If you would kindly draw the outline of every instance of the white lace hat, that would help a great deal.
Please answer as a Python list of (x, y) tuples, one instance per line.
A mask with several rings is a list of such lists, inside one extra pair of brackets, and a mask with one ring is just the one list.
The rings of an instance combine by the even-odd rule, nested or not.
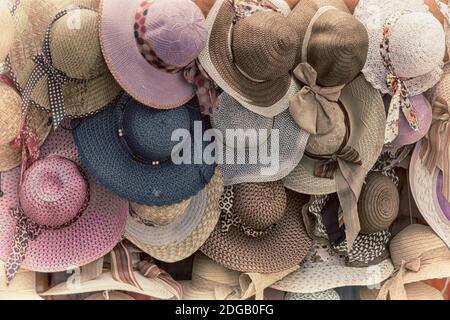
[(432, 87), (438, 82), (442, 74), (443, 59), (445, 54), (445, 35), (441, 24), (429, 11), (423, 0), (360, 0), (355, 10), (354, 16), (365, 25), (369, 35), (369, 49), (367, 61), (362, 71), (369, 82), (377, 89), (386, 94), (391, 92), (387, 85), (388, 70), (385, 66), (380, 50), (380, 45), (383, 41), (383, 33), (385, 29), (385, 23), (395, 15), (400, 15), (397, 21), (391, 26), (389, 46), (391, 60), (398, 77), (406, 78), (405, 83), (411, 96), (420, 94)]

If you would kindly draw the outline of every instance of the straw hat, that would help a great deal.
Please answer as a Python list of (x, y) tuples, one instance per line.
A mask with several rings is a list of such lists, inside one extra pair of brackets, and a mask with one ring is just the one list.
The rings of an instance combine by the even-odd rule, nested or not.
[(132, 297), (124, 293), (115, 291), (104, 291), (104, 292), (93, 294), (83, 300), (136, 300)]
[(288, 108), (289, 98), (297, 92), (298, 88), (290, 73), (294, 66), (296, 54), (299, 46), (297, 37), (289, 22), (282, 16), (288, 14), (290, 10), (286, 2), (281, 0), (266, 1), (262, 2), (217, 0), (206, 18), (206, 23), (209, 33), (206, 46), (198, 58), (205, 70), (217, 85), (251, 111), (266, 117), (273, 117)]
[(278, 273), (261, 274), (257, 273), (240, 273), (236, 271), (229, 270), (200, 253), (198, 253), (194, 259), (192, 275), (192, 280), (186, 281), (181, 281), (183, 292), (183, 299), (188, 300), (239, 300), (248, 299), (254, 296), (259, 300), (263, 299), (264, 290), (274, 283), (296, 269), (291, 268)]
[[(132, 217), (128, 218), (127, 224), (125, 232), (125, 237), (142, 250), (157, 260), (168, 262), (175, 262), (183, 260), (196, 252), (204, 243), (214, 229), (219, 219), (220, 214), (219, 203), (220, 196), (223, 190), (222, 176), (218, 168), (215, 174), (206, 188), (202, 191), (190, 201), (190, 205), (180, 217), (167, 226), (148, 226), (144, 223)], [(137, 213), (138, 217), (144, 218)]]
[(390, 244), (390, 250), (391, 256), (396, 272), (390, 279), (383, 284), (378, 297), (380, 299), (387, 299), (389, 296), (392, 300), (405, 299), (407, 297), (404, 286), (406, 284), (431, 279), (446, 278), (450, 276), (450, 251), (445, 244), (433, 231), (430, 227), (422, 225), (414, 224), (408, 226), (394, 237)]
[(390, 227), (397, 217), (399, 211), (400, 199), (398, 189), (391, 179), (377, 172), (370, 172), (367, 177), (358, 202), (358, 209), (362, 235), (363, 234), (370, 234), (389, 229)]
[[(441, 292), (435, 288), (426, 284), (423, 282), (416, 282), (414, 283), (406, 284), (405, 287), (407, 298), (406, 300), (444, 300)], [(379, 290), (374, 289), (370, 289), (366, 287), (362, 287), (360, 294), (361, 300), (376, 300), (379, 293)]]
[[(128, 203), (114, 195), (98, 184), (79, 167), (80, 163), (71, 133), (61, 128), (53, 133), (41, 149), (42, 159), (37, 161), (26, 170), (19, 188), (20, 168), (3, 173), (1, 183), (4, 194), (0, 199), (0, 259), (8, 263), (17, 262), (11, 265), (10, 276), (15, 272), (14, 265), (21, 265), (25, 268), (40, 272), (55, 272), (64, 271), (74, 266), (82, 266), (103, 256), (112, 249), (123, 234), (128, 212)], [(13, 247), (18, 252), (27, 250), (22, 263), (23, 256), (10, 255)], [(18, 242), (18, 236), (31, 236), (33, 240)], [(23, 233), (25, 226), (29, 232)]]
[(0, 63), (2, 63), (9, 51), (11, 47), (14, 40), (14, 27), (13, 20), (9, 11), (6, 0), (0, 3), (0, 30), (2, 30), (0, 37)]
[[(201, 149), (202, 153), (209, 143), (205, 142), (194, 141), (194, 129), (201, 127), (201, 133), (205, 132), (210, 126), (206, 119), (202, 119), (199, 111), (198, 104), (194, 99), (182, 107), (168, 110), (158, 110), (149, 108), (124, 94), (121, 98), (110, 107), (97, 115), (82, 120), (78, 123), (74, 122), (74, 137), (81, 159), (93, 176), (103, 185), (122, 197), (141, 204), (161, 206), (177, 203), (194, 196), (208, 184), (215, 172), (215, 163), (208, 163), (201, 158), (201, 164), (198, 164), (197, 149)], [(172, 136), (175, 132), (182, 130), (183, 142), (173, 141)], [(174, 154), (178, 155), (183, 152), (180, 164), (174, 162)]]
[(285, 300), (337, 300), (341, 300), (339, 295), (335, 290), (331, 289), (329, 290), (312, 293), (294, 293), (288, 292), (285, 297)]
[(308, 63), (317, 73), (317, 84), (324, 87), (333, 87), (346, 84), (353, 80), (361, 71), (366, 61), (368, 49), (368, 35), (363, 25), (350, 14), (343, 0), (302, 0), (297, 4), (288, 17), (299, 38), (300, 48), (297, 52), (295, 64)]
[(362, 75), (343, 88), (338, 104), (341, 109), (343, 119), (338, 122), (346, 124), (341, 131), (342, 125), (338, 125), (330, 132), (321, 136), (312, 136), (306, 148), (306, 152), (299, 164), (284, 180), (285, 186), (291, 190), (308, 194), (319, 195), (338, 192), (339, 197), (344, 214), (344, 222), (346, 226), (346, 231), (350, 246), (359, 231), (359, 225), (356, 204), (367, 172), (372, 168), (381, 152), (384, 141), (385, 113), (380, 93), (367, 82)]
[[(76, 118), (93, 114), (102, 109), (120, 93), (121, 89), (109, 72), (103, 59), (98, 38), (98, 0), (44, 0), (37, 6), (33, 0), (21, 0), (14, 17), (16, 39), (9, 55), (11, 76), (26, 101), (27, 95), (27, 85), (31, 87), (30, 98), (32, 103), (53, 113), (54, 126), (58, 124), (64, 115)], [(67, 80), (62, 85), (62, 97), (58, 97), (58, 89), (53, 97), (49, 97), (48, 81), (55, 81), (59, 83), (61, 76)], [(42, 65), (34, 63), (38, 58), (44, 61)], [(62, 98), (64, 109), (60, 110)], [(55, 99), (55, 103), (51, 104), (50, 99)], [(43, 49), (48, 45), (49, 52)], [(47, 36), (49, 41), (44, 41)], [(50, 66), (46, 65), (49, 61)]]
[(308, 201), (308, 197), (285, 189), (280, 181), (263, 183), (248, 183), (226, 188), (220, 201), (220, 205), (222, 210), (221, 221), (217, 226), (210, 237), (202, 247), (201, 251), (210, 258), (230, 269), (245, 272), (254, 272), (267, 273), (278, 272), (295, 266), (304, 258), (311, 246), (311, 241), (307, 235), (300, 214), (301, 207)]
[(158, 226), (166, 226), (168, 225), (184, 214), (191, 204), (192, 198), (188, 199), (172, 205), (162, 206), (149, 206), (136, 203), (130, 203), (130, 212), (134, 213), (136, 217), (140, 217), (144, 221), (151, 221), (151, 225)]
[[(298, 271), (292, 273), (285, 278), (273, 285), (272, 288), (283, 291), (298, 293), (313, 293), (327, 290), (339, 287), (354, 286), (366, 286), (379, 284), (390, 276), (394, 270), (394, 268), (390, 259), (386, 259), (375, 265), (363, 267), (350, 267), (345, 265), (345, 256), (337, 254), (331, 248), (328, 242), (316, 240), (313, 245), (305, 260), (301, 263)], [(366, 250), (371, 250), (369, 246)]]
[[(16, 148), (10, 145), (20, 134), (22, 122), (21, 111), (21, 97), (13, 88), (4, 82), (0, 82), (0, 126), (1, 130), (0, 135), (0, 172), (4, 172), (12, 169), (20, 165), (22, 158), (22, 151), (20, 147)], [(49, 116), (46, 112), (33, 108), (29, 108), (27, 115), (27, 119), (26, 123), (36, 134), (38, 138), (38, 145), (42, 145), (49, 134), (51, 130)]]
[[(298, 127), (287, 110), (272, 118), (267, 118), (252, 112), (245, 108), (236, 100), (226, 93), (222, 93), (218, 99), (218, 110), (213, 113), (211, 118), (212, 126), (221, 136), (218, 140), (219, 145), (224, 147), (223, 154), (227, 161), (220, 163), (225, 185), (231, 185), (249, 182), (267, 182), (280, 180), (290, 173), (297, 165), (303, 155), (309, 135)], [(232, 143), (227, 135), (227, 130), (248, 130), (257, 130), (254, 141), (248, 141), (245, 146), (236, 145), (234, 139)], [(273, 159), (279, 164), (277, 168), (270, 168), (276, 163), (264, 164), (259, 159), (256, 164), (251, 163), (252, 151), (258, 155), (262, 153), (272, 160), (275, 155), (279, 156)], [(235, 160), (241, 157), (245, 157), (245, 165)], [(233, 157), (234, 164), (229, 164), (229, 152)]]
[(34, 272), (23, 269), (20, 269), (17, 274), (14, 281), (8, 286), (6, 284), (6, 277), (5, 266), (4, 262), (0, 261), (0, 300), (44, 300), (36, 292), (36, 275)]

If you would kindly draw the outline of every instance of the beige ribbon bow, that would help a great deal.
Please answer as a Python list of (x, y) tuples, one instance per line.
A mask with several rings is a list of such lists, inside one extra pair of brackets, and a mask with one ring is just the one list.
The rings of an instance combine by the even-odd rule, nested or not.
[(289, 110), (293, 118), (300, 128), (311, 134), (318, 135), (322, 135), (331, 132), (334, 127), (336, 108), (339, 108), (337, 102), (345, 85), (333, 87), (322, 87), (317, 84), (317, 73), (311, 65), (307, 63), (301, 63), (294, 70), (294, 75), (301, 83), (305, 84), (301, 90), (291, 98)]
[(450, 127), (449, 123), (450, 117), (448, 107), (437, 102), (433, 105), (433, 121), (429, 131), (423, 140), (423, 145), (420, 151), (420, 157), (430, 174), (432, 175), (438, 166), (443, 172), (443, 183), (442, 194), (446, 200), (450, 202)]

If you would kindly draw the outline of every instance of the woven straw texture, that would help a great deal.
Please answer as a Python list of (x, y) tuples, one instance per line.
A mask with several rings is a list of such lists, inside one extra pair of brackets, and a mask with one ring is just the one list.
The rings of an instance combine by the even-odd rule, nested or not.
[(374, 233), (385, 230), (388, 230), (397, 217), (399, 211), (400, 199), (399, 193), (394, 183), (387, 177), (382, 175), (381, 173), (371, 172), (367, 177), (358, 202), (358, 209), (361, 228), (361, 233), (366, 234)]
[[(233, 62), (231, 51), (229, 44), (229, 35), (235, 14), (233, 6), (228, 0), (217, 0), (206, 18), (206, 24), (209, 31), (207, 45), (199, 56), (199, 60), (206, 71), (217, 85), (251, 111), (266, 117), (272, 117), (287, 109), (289, 105), (289, 100), (298, 90), (298, 85), (288, 73), (283, 77), (262, 82), (255, 82), (244, 76)], [(271, 14), (272, 18), (265, 22), (266, 12), (255, 14), (260, 18), (254, 23), (260, 26), (252, 26), (251, 34), (270, 30), (278, 36), (286, 36), (292, 33), (290, 27)], [(241, 48), (249, 53), (246, 59), (252, 59), (261, 62), (260, 54), (255, 47), (248, 44), (248, 48)], [(272, 3), (280, 9), (283, 15), (287, 15), (290, 11), (286, 1), (273, 0)], [(278, 60), (286, 58), (278, 53), (272, 58)], [(268, 67), (273, 63), (259, 64), (258, 70), (263, 66)], [(265, 53), (269, 50), (269, 46), (260, 50)], [(241, 68), (246, 63), (239, 63)], [(272, 25), (276, 19), (276, 26)], [(260, 42), (258, 48), (262, 47)]]
[[(256, 238), (252, 238), (244, 234), (239, 228), (231, 227), (227, 233), (222, 233), (221, 224), (216, 227), (211, 236), (202, 247), (201, 251), (210, 258), (230, 269), (245, 272), (269, 273), (282, 271), (298, 264), (305, 257), (311, 246), (311, 241), (307, 235), (303, 224), (300, 212), (302, 207), (308, 200), (307, 196), (287, 190), (287, 204), (283, 215), (272, 228), (262, 235)], [(244, 215), (249, 226), (255, 228), (269, 225), (275, 220), (277, 215), (272, 212), (275, 202), (274, 194), (271, 195), (271, 189), (277, 183), (265, 183), (264, 192), (252, 192), (252, 187), (258, 184), (247, 184), (241, 186), (248, 189), (247, 195), (236, 198), (249, 208), (258, 208), (260, 217)], [(254, 190), (261, 190), (259, 187)]]
[(409, 177), (412, 195), (421, 214), (434, 231), (440, 236), (450, 249), (450, 221), (442, 210), (437, 197), (437, 181), (440, 170), (437, 167), (431, 175), (420, 158), (421, 141), (416, 146), (410, 164)]
[[(435, 288), (428, 285), (422, 282), (417, 282), (413, 283), (407, 284), (406, 283), (405, 288), (408, 300), (444, 300), (444, 299), (440, 291)], [(376, 300), (377, 296), (378, 296), (379, 290), (374, 289), (370, 289), (366, 287), (361, 288), (360, 296), (361, 300)]]
[(205, 210), (201, 220), (199, 223), (189, 236), (181, 241), (172, 243), (162, 246), (152, 246), (141, 242), (127, 232), (125, 233), (125, 237), (146, 253), (158, 260), (170, 263), (180, 261), (190, 256), (196, 252), (206, 240), (214, 229), (220, 217), (219, 200), (220, 196), (223, 191), (223, 180), (219, 169), (217, 169), (206, 190), (206, 201)]
[[(87, 264), (101, 257), (110, 251), (116, 245), (123, 233), (128, 212), (128, 203), (107, 191), (106, 189), (95, 182), (92, 177), (88, 177), (90, 188), (90, 201), (87, 208), (79, 219), (73, 225), (54, 231), (45, 231), (37, 239), (30, 242), (27, 251), (26, 257), (22, 265), (26, 269), (41, 272), (54, 272), (65, 271), (69, 268)], [(9, 209), (19, 207), (18, 198), (18, 186), (20, 174), (20, 167), (2, 174), (2, 189), (5, 194), (0, 200), (0, 259), (5, 261), (9, 253), (14, 237), (16, 222), (9, 214)], [(42, 158), (52, 155), (58, 155), (80, 163), (71, 133), (61, 128), (57, 131), (53, 132), (41, 149)]]
[(5, 268), (5, 264), (0, 260), (0, 300), (43, 300), (36, 292), (36, 283), (35, 278), (36, 276), (34, 272), (23, 269), (19, 270), (14, 279), (9, 286), (6, 285)]
[(387, 18), (394, 13), (405, 11), (410, 12), (402, 16), (393, 28), (390, 40), (390, 56), (394, 67), (400, 77), (413, 78), (405, 81), (411, 96), (420, 94), (432, 87), (438, 82), (442, 74), (442, 63), (445, 52), (445, 35), (441, 24), (428, 11), (422, 0), (412, 0), (408, 1), (398, 0), (361, 0), (355, 10), (354, 16), (365, 25), (369, 35), (369, 50), (366, 64), (362, 72), (370, 83), (377, 89), (385, 93), (391, 93), (386, 84), (386, 79), (388, 72), (384, 65), (380, 52), (380, 46), (383, 36), (383, 26)]
[(430, 97), (430, 102), (433, 103), (439, 98), (443, 102), (447, 105), (450, 105), (450, 63), (446, 63), (443, 68), (443, 74), (441, 79), (437, 84), (437, 85), (430, 90), (428, 94)]
[(175, 220), (175, 219), (184, 214), (185, 210), (190, 206), (191, 198), (172, 205), (164, 206), (149, 206), (143, 205), (136, 203), (130, 203), (130, 207), (136, 215), (145, 220), (150, 221), (157, 226), (164, 226), (169, 224)]
[(14, 40), (14, 27), (13, 20), (9, 11), (6, 0), (5, 1), (0, 2), (0, 28), (1, 32), (0, 39), (0, 63), (2, 63), (9, 51), (11, 47)]
[[(252, 112), (245, 108), (236, 100), (226, 93), (222, 93), (218, 99), (218, 110), (212, 114), (212, 126), (222, 134), (225, 141), (220, 141), (217, 143), (224, 145), (224, 158), (228, 153), (232, 154), (236, 164), (227, 164), (225, 160), (220, 166), (224, 177), (224, 184), (228, 186), (241, 183), (246, 183), (250, 182), (254, 183), (274, 181), (280, 180), (287, 176), (298, 164), (304, 153), (305, 147), (308, 140), (309, 134), (298, 127), (287, 110), (273, 118), (266, 118)], [(249, 145), (245, 148), (234, 146), (227, 144), (226, 137), (226, 129), (240, 129), (267, 130), (268, 138), (265, 142), (260, 133), (258, 136), (258, 143), (255, 145)], [(275, 160), (279, 165), (278, 169), (263, 174), (262, 170), (270, 166), (264, 165), (259, 160), (257, 164), (249, 164), (250, 153), (258, 151), (258, 155), (263, 152), (270, 157), (272, 154), (272, 142), (278, 146), (278, 156)], [(278, 130), (279, 141), (274, 140), (271, 134), (271, 130)], [(237, 160), (241, 156), (245, 157), (246, 161), (245, 164), (237, 164)]]
[[(359, 76), (343, 89), (340, 100), (349, 116), (350, 122), (350, 135), (348, 143), (359, 153), (363, 163), (359, 171), (360, 175), (365, 176), (368, 171), (372, 168), (380, 154), (384, 143), (385, 113), (382, 99), (379, 92), (375, 89), (365, 80), (363, 76)], [(317, 195), (333, 193), (337, 191), (335, 181), (331, 179), (318, 178), (313, 175), (315, 166), (317, 161), (305, 155), (302, 159), (297, 167), (284, 179), (285, 186), (295, 191), (308, 194)]]
[(344, 256), (337, 255), (326, 242), (315, 241), (311, 250), (298, 270), (272, 286), (272, 288), (283, 291), (298, 293), (311, 293), (328, 290), (339, 287), (352, 286), (366, 286), (379, 284), (383, 281), (390, 277), (394, 270), (392, 263), (389, 258), (376, 265), (368, 267), (349, 267), (345, 266), (345, 260)]
[(292, 293), (290, 292), (286, 294), (285, 299), (286, 300), (323, 300), (321, 301), (328, 300), (340, 300), (340, 297), (338, 293), (334, 290), (331, 289), (329, 290), (319, 292), (302, 294), (303, 293)]
[[(95, 113), (102, 109), (120, 93), (121, 89), (109, 72), (103, 59), (98, 38), (98, 14), (99, 0), (43, 0), (37, 6), (34, 0), (21, 0), (14, 17), (16, 39), (10, 52), (11, 72), (16, 78), (19, 87), (23, 89), (35, 66), (32, 60), (33, 56), (42, 52), (43, 40), (48, 26), (56, 14), (69, 6), (77, 6), (84, 9), (67, 14), (56, 22), (52, 29), (51, 44), (51, 51), (54, 66), (71, 77), (78, 79), (94, 79), (82, 84), (66, 83), (62, 84), (66, 114), (70, 117), (81, 117)], [(40, 107), (50, 111), (48, 92), (47, 76), (44, 76), (37, 84), (32, 93), (32, 100)], [(72, 25), (78, 20), (80, 25)]]

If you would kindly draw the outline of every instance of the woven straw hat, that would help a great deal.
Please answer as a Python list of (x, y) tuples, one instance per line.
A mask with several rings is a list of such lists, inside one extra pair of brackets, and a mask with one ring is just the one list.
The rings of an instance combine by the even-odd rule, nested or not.
[[(406, 284), (405, 287), (407, 298), (407, 300), (444, 300), (441, 292), (435, 288), (426, 284), (423, 282), (416, 282), (414, 283)], [(362, 287), (360, 292), (360, 296), (361, 300), (376, 300), (379, 292), (379, 290), (374, 289), (370, 289), (366, 287)]]
[(302, 0), (297, 4), (288, 17), (299, 38), (299, 42), (303, 48), (297, 51), (295, 66), (306, 61), (317, 71), (317, 83), (322, 86), (331, 87), (347, 84), (355, 78), (361, 71), (365, 64), (368, 50), (368, 38), (367, 33), (363, 25), (350, 14), (343, 0)]
[(283, 189), (282, 182), (255, 183), (251, 183), (236, 185), (232, 187), (227, 187), (220, 201), (222, 211), (221, 220), (210, 237), (202, 247), (201, 251), (210, 258), (230, 269), (245, 272), (254, 272), (267, 273), (278, 272), (296, 266), (305, 256), (311, 247), (311, 239), (307, 236), (300, 213), (302, 207), (308, 200), (307, 196)]
[(184, 214), (190, 205), (192, 200), (191, 198), (180, 202), (173, 205), (161, 206), (149, 206), (136, 203), (130, 203), (130, 211), (134, 212), (136, 215), (144, 220), (151, 221), (152, 224), (156, 226), (165, 226), (176, 220), (179, 217)]
[[(146, 226), (129, 218), (127, 224), (125, 232), (125, 237), (142, 250), (157, 260), (163, 261), (171, 263), (183, 260), (193, 254), (202, 246), (213, 230), (216, 225), (220, 215), (219, 204), (219, 199), (223, 189), (223, 183), (220, 171), (217, 169), (215, 174), (206, 188), (191, 200), (191, 205), (179, 219), (173, 222), (173, 227), (169, 224), (166, 228)], [(158, 234), (156, 236), (148, 234), (153, 232)]]
[(363, 234), (370, 234), (389, 229), (391, 225), (397, 217), (399, 211), (400, 199), (398, 190), (392, 180), (380, 173), (374, 172), (370, 172), (367, 177), (358, 202), (358, 209), (362, 235)]
[[(70, 9), (67, 13), (56, 20), (51, 28), (50, 47), (52, 63), (58, 73), (62, 72), (75, 81), (67, 81), (62, 85), (65, 113), (68, 117), (78, 118), (93, 114), (102, 109), (120, 93), (121, 89), (109, 72), (103, 58), (98, 37), (98, 14), (99, 0), (43, 0), (37, 6), (33, 0), (21, 0), (14, 16), (16, 28), (16, 39), (10, 52), (11, 76), (22, 94), (33, 73), (37, 66), (33, 61), (34, 56), (43, 52), (44, 39), (49, 25), (56, 16), (65, 9)], [(31, 97), (32, 102), (47, 111), (51, 110), (48, 90), (48, 73), (46, 72), (37, 82), (32, 91)], [(73, 9), (77, 7), (82, 9)]]
[[(21, 109), (21, 97), (12, 87), (5, 83), (0, 82), (0, 126), (1, 130), (0, 135), (0, 172), (8, 171), (20, 165), (21, 161), (21, 156), (22, 150), (19, 148), (15, 148), (10, 145), (20, 134), (20, 128), (22, 124)], [(33, 108), (29, 108), (27, 115), (27, 125), (35, 131), (39, 139), (39, 145), (42, 145), (49, 134), (51, 130), (49, 116), (46, 112)]]
[[(222, 0), (217, 0), (206, 18), (206, 23), (209, 33), (206, 46), (199, 57), (201, 64), (212, 79), (226, 92), (241, 103), (246, 108), (265, 117), (272, 117), (287, 109), (290, 97), (297, 92), (298, 88), (290, 73), (294, 66), (294, 61), (298, 46), (298, 40), (288, 21), (282, 16), (288, 14), (290, 10), (286, 2), (282, 0), (260, 2), (281, 12), (275, 12), (271, 9), (264, 8), (262, 12), (247, 12), (248, 16), (243, 17), (234, 23), (236, 16), (235, 8), (232, 1)], [(242, 8), (261, 8), (254, 4), (246, 5), (246, 1), (234, 1)]]
[[(128, 212), (128, 202), (114, 195), (98, 184), (79, 167), (80, 163), (71, 132), (61, 128), (53, 132), (41, 149), (41, 160), (37, 161), (25, 171), (22, 185), (19, 189), (20, 167), (2, 174), (1, 186), (4, 193), (0, 200), (0, 260), (5, 261), (9, 257), (13, 246), (17, 247), (16, 236), (21, 229), (17, 228), (19, 219), (26, 222), (28, 226), (39, 227), (40, 232), (36, 238), (29, 241), (22, 266), (30, 270), (41, 272), (55, 272), (64, 271), (75, 266), (81, 266), (100, 258), (112, 249), (123, 234)], [(19, 208), (13, 216), (11, 209)]]
[(105, 292), (93, 294), (83, 300), (136, 300), (132, 297), (124, 293), (115, 291), (103, 291)]
[(301, 263), (298, 271), (292, 273), (285, 278), (273, 285), (272, 288), (283, 291), (298, 293), (313, 293), (327, 290), (339, 287), (354, 286), (366, 286), (379, 284), (388, 278), (394, 270), (394, 268), (390, 259), (386, 259), (379, 263), (368, 267), (349, 267), (345, 265), (345, 256), (339, 255), (332, 250), (328, 242), (320, 241), (315, 241), (312, 248), (303, 262)]
[(285, 297), (285, 300), (341, 300), (339, 295), (335, 290), (331, 289), (330, 290), (320, 291), (322, 292), (308, 293), (294, 293), (288, 292)]
[(13, 20), (10, 13), (7, 5), (7, 1), (2, 1), (0, 4), (0, 30), (2, 31), (0, 37), (0, 63), (2, 63), (9, 51), (11, 47), (14, 40), (14, 27)]
[[(232, 153), (235, 164), (228, 164), (227, 161), (220, 165), (226, 186), (242, 183), (253, 182), (264, 182), (280, 180), (290, 173), (298, 164), (303, 155), (309, 134), (299, 128), (296, 124), (287, 110), (278, 115), (273, 118), (267, 118), (252, 112), (245, 108), (236, 100), (226, 93), (222, 93), (218, 99), (218, 110), (213, 113), (211, 119), (212, 127), (222, 134), (222, 140), (217, 142), (224, 146), (224, 158), (226, 156), (228, 161), (228, 153)], [(266, 130), (267, 136), (267, 140), (261, 131), (257, 131), (257, 141), (247, 143), (245, 147), (239, 147), (234, 141), (232, 145), (227, 137), (227, 130), (240, 130), (238, 129)], [(259, 160), (257, 164), (250, 164), (250, 158), (251, 152), (267, 152), (268, 158), (273, 154), (272, 147), (276, 147), (279, 156), (276, 160), (279, 166), (276, 171), (265, 172), (270, 168), (267, 164), (263, 164)], [(236, 160), (241, 156), (245, 156), (245, 164), (240, 164)], [(277, 135), (272, 134), (273, 130), (277, 130)]]
[(391, 60), (398, 77), (409, 78), (405, 82), (411, 96), (419, 95), (432, 87), (438, 82), (442, 74), (442, 67), (445, 50), (445, 35), (442, 26), (436, 18), (430, 13), (422, 0), (412, 0), (408, 1), (398, 0), (360, 0), (355, 10), (354, 16), (365, 25), (369, 36), (369, 50), (366, 64), (362, 72), (370, 83), (377, 89), (386, 94), (391, 92), (387, 86), (386, 80), (388, 73), (380, 53), (380, 45), (383, 40), (383, 27), (387, 19), (396, 14), (403, 14), (392, 28), (389, 43)]
[(6, 284), (5, 270), (5, 266), (4, 262), (0, 261), (0, 300), (44, 300), (36, 292), (36, 275), (34, 272), (23, 269), (19, 270), (13, 282), (8, 286)]

